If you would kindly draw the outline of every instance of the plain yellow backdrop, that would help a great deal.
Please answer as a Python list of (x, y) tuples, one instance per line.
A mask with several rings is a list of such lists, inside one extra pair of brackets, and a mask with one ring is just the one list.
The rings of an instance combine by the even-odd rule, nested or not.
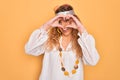
[(24, 47), (24, 46), (33, 30), (37, 29), (38, 28), (44, 23), (53, 17), (54, 17), (54, 10), (53, 10), (55, 6), (67, 3), (72, 5), (75, 11), (88, 31), (90, 33), (93, 35), (96, 41), (96, 47), (100, 55), (100, 59), (99, 63), (95, 66), (84, 66), (85, 68), (85, 80), (120, 80), (120, 57), (119, 59), (120, 53), (120, 46), (119, 48), (120, 42), (120, 27), (120, 1), (118, 0), (1, 0), (0, 3), (0, 80), (38, 80), (41, 70), (43, 55), (38, 57), (32, 56), (25, 54)]

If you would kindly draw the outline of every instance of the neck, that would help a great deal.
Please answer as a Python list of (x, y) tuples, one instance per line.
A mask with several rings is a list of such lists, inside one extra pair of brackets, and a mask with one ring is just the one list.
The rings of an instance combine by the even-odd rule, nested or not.
[(70, 41), (72, 37), (72, 35), (62, 35), (63, 39), (66, 40)]
[(69, 35), (65, 36), (67, 35), (62, 35), (62, 38), (61, 45), (63, 48), (63, 50), (67, 50), (66, 49), (68, 45), (71, 41), (72, 35)]

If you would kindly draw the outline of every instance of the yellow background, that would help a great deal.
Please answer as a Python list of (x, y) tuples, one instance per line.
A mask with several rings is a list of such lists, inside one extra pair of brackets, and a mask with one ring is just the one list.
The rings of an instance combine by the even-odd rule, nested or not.
[(101, 57), (99, 63), (95, 66), (85, 66), (85, 80), (120, 80), (120, 57), (119, 59), (120, 53), (120, 46), (119, 48), (120, 42), (120, 30), (119, 32), (120, 26), (120, 1), (118, 0), (1, 0), (0, 3), (0, 80), (38, 80), (41, 69), (41, 67), (43, 55), (38, 57), (32, 56), (25, 54), (24, 47), (24, 46), (33, 30), (40, 27), (41, 25), (50, 19), (54, 16), (54, 13), (53, 8), (57, 5), (68, 3), (72, 5), (76, 13), (80, 18), (84, 25), (88, 31), (90, 33), (95, 37), (96, 43), (96, 47)]

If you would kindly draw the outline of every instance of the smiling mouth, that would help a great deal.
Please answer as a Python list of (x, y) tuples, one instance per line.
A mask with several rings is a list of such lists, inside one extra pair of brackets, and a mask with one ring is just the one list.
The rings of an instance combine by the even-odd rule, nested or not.
[(63, 28), (64, 31), (68, 30), (68, 28)]
[(69, 29), (70, 28), (62, 28), (63, 32), (67, 32)]

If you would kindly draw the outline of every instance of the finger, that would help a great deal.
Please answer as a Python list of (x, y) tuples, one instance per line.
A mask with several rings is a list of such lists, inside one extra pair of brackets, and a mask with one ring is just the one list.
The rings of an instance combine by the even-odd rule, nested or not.
[(52, 27), (58, 27), (63, 28), (63, 26), (61, 25), (56, 25)]
[(64, 27), (69, 27), (73, 28), (77, 27), (73, 24), (70, 24)]
[(57, 15), (57, 17), (62, 18), (63, 18), (64, 21), (66, 16), (67, 15), (59, 14), (61, 15)]
[(76, 24), (77, 26), (81, 26), (82, 24), (75, 16), (68, 14), (69, 18), (70, 16)]
[(77, 26), (74, 22), (70, 22), (72, 23), (66, 26), (67, 27), (75, 28), (76, 30)]
[(66, 15), (70, 18), (71, 18), (75, 21), (79, 21), (76, 17), (70, 14)]
[(74, 26), (68, 26), (70, 25), (66, 26), (66, 28), (69, 28), (78, 29)]
[(60, 28), (63, 28), (63, 26), (61, 25), (57, 26)]
[(66, 16), (65, 19), (66, 20), (70, 19), (70, 17), (68, 16)]
[(51, 21), (51, 23), (55, 21), (60, 19), (64, 19), (65, 16), (63, 15), (58, 15), (54, 17)]
[(76, 22), (72, 15), (68, 14), (66, 17), (66, 19), (70, 21), (71, 22), (77, 23)]
[(64, 18), (66, 16), (61, 14), (59, 15), (57, 15), (56, 18)]

